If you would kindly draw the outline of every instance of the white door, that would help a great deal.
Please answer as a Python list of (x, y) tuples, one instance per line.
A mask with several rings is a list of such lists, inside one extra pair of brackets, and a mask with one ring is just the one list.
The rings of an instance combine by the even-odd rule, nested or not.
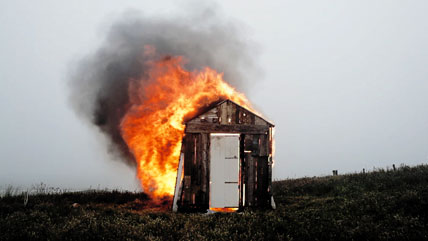
[(211, 134), (210, 155), (210, 208), (239, 208), (239, 134)]

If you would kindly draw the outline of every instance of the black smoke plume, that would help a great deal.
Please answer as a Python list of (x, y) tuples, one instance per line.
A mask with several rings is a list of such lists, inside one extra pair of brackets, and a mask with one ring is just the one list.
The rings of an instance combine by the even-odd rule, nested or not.
[(121, 136), (119, 125), (128, 107), (128, 84), (131, 79), (139, 78), (145, 74), (144, 46), (149, 45), (154, 46), (159, 56), (184, 56), (188, 61), (185, 67), (190, 70), (202, 68), (208, 66), (224, 74), (224, 79), (243, 92), (242, 84), (245, 80), (246, 85), (252, 84), (249, 80), (256, 74), (251, 51), (247, 40), (240, 35), (242, 25), (227, 20), (215, 10), (209, 8), (200, 10), (193, 7), (192, 11), (187, 11), (179, 17), (147, 17), (137, 13), (125, 13), (112, 24), (101, 47), (93, 53), (88, 55), (75, 66), (69, 81), (71, 92), (70, 99), (74, 110), (83, 118), (91, 122), (110, 138), (111, 144), (109, 150), (114, 152), (119, 151), (126, 162), (131, 165), (135, 165), (133, 158)]

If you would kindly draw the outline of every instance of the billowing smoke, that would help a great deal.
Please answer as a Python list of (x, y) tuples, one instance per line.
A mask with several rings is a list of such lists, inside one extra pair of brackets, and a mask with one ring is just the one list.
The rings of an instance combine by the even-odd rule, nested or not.
[(239, 33), (240, 27), (221, 16), (215, 11), (208, 9), (196, 11), (192, 9), (181, 17), (149, 17), (145, 17), (135, 13), (126, 13), (111, 26), (104, 42), (98, 50), (86, 57), (75, 66), (70, 78), (71, 94), (71, 103), (78, 114), (95, 125), (111, 139), (110, 151), (119, 152), (127, 163), (131, 165), (136, 164), (121, 136), (119, 125), (121, 120), (128, 108), (128, 86), (131, 79), (136, 79), (145, 75), (145, 67), (144, 63), (147, 59), (143, 53), (146, 45), (155, 47), (158, 56), (180, 55), (187, 59), (186, 68), (190, 70), (202, 68), (208, 66), (224, 74), (224, 79), (239, 89), (243, 90), (241, 83), (245, 82), (249, 85), (248, 80), (255, 75), (252, 55), (247, 42)]

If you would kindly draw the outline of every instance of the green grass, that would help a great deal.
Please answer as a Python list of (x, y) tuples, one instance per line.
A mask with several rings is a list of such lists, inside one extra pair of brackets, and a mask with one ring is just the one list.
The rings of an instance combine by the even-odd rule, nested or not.
[(144, 193), (109, 191), (70, 192), (53, 194), (45, 193), (29, 195), (27, 204), (24, 205), (25, 195), (4, 195), (0, 200), (0, 240), (171, 240), (358, 240), (413, 240), (428, 239), (428, 165), (413, 167), (402, 166), (395, 171), (378, 170), (370, 173), (312, 178), (293, 179), (274, 182), (274, 195), (277, 206), (277, 210), (246, 210), (240, 213), (207, 215), (203, 214), (177, 214), (162, 210), (163, 204), (153, 206)]

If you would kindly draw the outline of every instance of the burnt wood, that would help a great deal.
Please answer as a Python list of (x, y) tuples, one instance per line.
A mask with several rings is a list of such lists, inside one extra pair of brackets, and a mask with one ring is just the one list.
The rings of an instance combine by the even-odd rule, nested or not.
[(213, 124), (204, 124), (188, 123), (186, 126), (185, 132), (188, 133), (220, 133), (218, 132), (225, 133), (234, 133), (257, 134), (265, 134), (269, 131), (269, 127), (268, 126), (260, 125), (245, 125), (233, 124), (229, 125)]
[(272, 193), (272, 131), (273, 125), (245, 108), (231, 101), (227, 100), (218, 103), (186, 122), (185, 136), (183, 138), (181, 151), (183, 155), (183, 185), (182, 192), (177, 202), (179, 211), (205, 211), (209, 208), (210, 190), (210, 164), (211, 160), (210, 147), (210, 133), (233, 133), (240, 134), (240, 154), (239, 205), (240, 210), (247, 207), (265, 207), (270, 205)]

